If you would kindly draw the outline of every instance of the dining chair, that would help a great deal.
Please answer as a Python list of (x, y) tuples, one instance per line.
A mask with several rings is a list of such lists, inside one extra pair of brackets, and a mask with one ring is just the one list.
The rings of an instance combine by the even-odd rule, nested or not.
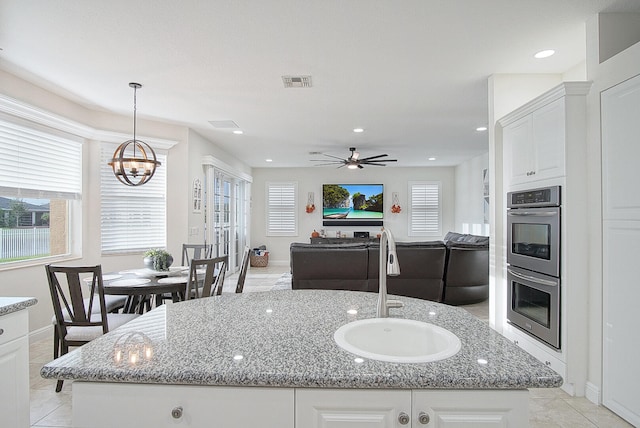
[(207, 259), (212, 257), (213, 248), (213, 244), (182, 244), (182, 257), (181, 266), (189, 266), (192, 259)]
[(235, 293), (242, 293), (247, 272), (249, 264), (250, 254), (250, 248), (247, 246), (244, 247), (243, 257), (237, 283)]
[(219, 257), (204, 259), (192, 259), (191, 261), (185, 296), (185, 300), (204, 297), (209, 297), (216, 294), (220, 295), (222, 290), (228, 262), (228, 255)]
[[(101, 265), (89, 266), (61, 266), (45, 265), (54, 311), (54, 358), (65, 355), (71, 346), (81, 346), (102, 335), (130, 321), (140, 315), (134, 314), (108, 313), (104, 292)], [(56, 392), (60, 392), (64, 380), (58, 380), (56, 387)], [(90, 275), (90, 282), (84, 285), (81, 276)], [(89, 295), (85, 298), (85, 294)]]

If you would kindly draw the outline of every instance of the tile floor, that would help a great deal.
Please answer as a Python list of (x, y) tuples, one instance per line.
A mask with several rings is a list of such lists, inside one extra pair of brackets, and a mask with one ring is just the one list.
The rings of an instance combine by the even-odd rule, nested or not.
[[(571, 397), (559, 388), (549, 389), (530, 389), (530, 428), (560, 427), (565, 428), (603, 428), (630, 427), (632, 426), (604, 407), (595, 405), (585, 398)], [(71, 427), (71, 386), (72, 382), (65, 382), (61, 393), (55, 393), (55, 381), (40, 378), (39, 372), (42, 365), (50, 361), (52, 356), (52, 339), (38, 341), (30, 346), (30, 398), (31, 426), (40, 428), (55, 427)], [(250, 268), (245, 281), (245, 292), (253, 292), (268, 291), (289, 267), (283, 266), (269, 266), (265, 268)], [(483, 320), (488, 321), (488, 303), (464, 306), (467, 311)], [(224, 292), (234, 292), (238, 276), (233, 275), (225, 280)]]

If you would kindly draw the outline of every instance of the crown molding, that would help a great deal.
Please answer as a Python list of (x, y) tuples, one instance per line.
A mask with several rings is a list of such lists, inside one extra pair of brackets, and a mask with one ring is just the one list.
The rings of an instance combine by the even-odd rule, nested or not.
[[(0, 112), (26, 120), (80, 137), (86, 139), (115, 143), (119, 143), (131, 139), (132, 135), (99, 129), (94, 128), (28, 104), (0, 93)], [(155, 148), (168, 150), (179, 142), (178, 141), (144, 136), (140, 136), (140, 139), (146, 142)]]

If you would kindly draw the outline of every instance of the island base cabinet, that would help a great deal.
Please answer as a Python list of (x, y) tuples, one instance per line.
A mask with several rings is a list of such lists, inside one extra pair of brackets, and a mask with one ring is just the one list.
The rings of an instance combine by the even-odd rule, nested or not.
[(134, 426), (138, 428), (183, 427), (256, 428), (294, 428), (294, 390), (289, 388), (210, 387), (202, 386), (174, 385), (152, 385), (74, 382), (73, 387), (73, 426), (79, 428), (97, 428)]
[(0, 317), (0, 427), (26, 428), (30, 425), (29, 404), (29, 344), (27, 336), (28, 332), (28, 313), (24, 310)]
[(349, 390), (325, 389), (296, 389), (296, 427), (317, 428), (392, 428), (408, 426), (411, 412), (411, 390), (373, 390), (369, 389)]
[(364, 389), (348, 390), (326, 389), (296, 389), (296, 428), (401, 428), (405, 427), (418, 428), (520, 428), (529, 426), (528, 417), (528, 390), (378, 390)]
[(488, 428), (529, 427), (528, 410), (528, 390), (481, 391), (453, 390), (440, 391), (432, 390), (430, 391), (414, 391), (412, 396), (413, 418), (412, 428), (422, 427), (427, 428)]

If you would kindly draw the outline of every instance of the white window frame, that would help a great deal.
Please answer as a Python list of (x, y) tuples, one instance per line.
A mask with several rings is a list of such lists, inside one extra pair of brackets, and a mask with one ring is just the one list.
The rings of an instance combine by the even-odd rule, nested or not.
[(298, 236), (298, 182), (267, 182), (265, 186), (265, 200), (266, 214), (265, 219), (266, 223), (265, 228), (266, 232), (266, 236)]
[(82, 227), (82, 192), (84, 139), (57, 128), (60, 123), (56, 118), (50, 118), (50, 122), (46, 127), (34, 121), (4, 113), (8, 106), (20, 106), (17, 112), (32, 118), (36, 110), (2, 98), (0, 102), (0, 132), (2, 140), (0, 144), (0, 195), (11, 198), (24, 199), (67, 200), (66, 227), (66, 253), (1, 263), (0, 269), (26, 266), (81, 257)]
[(408, 218), (409, 222), (408, 229), (408, 236), (442, 236), (442, 183), (438, 181), (410, 181), (408, 184), (409, 206)]
[(167, 248), (167, 202), (166, 198), (167, 186), (167, 158), (166, 151), (154, 148), (157, 158), (161, 163), (151, 180), (140, 186), (126, 186), (117, 179), (108, 163), (117, 147), (117, 144), (102, 142), (101, 147), (100, 181), (101, 219), (100, 225), (101, 231), (101, 251), (102, 255), (138, 253), (154, 248)]

